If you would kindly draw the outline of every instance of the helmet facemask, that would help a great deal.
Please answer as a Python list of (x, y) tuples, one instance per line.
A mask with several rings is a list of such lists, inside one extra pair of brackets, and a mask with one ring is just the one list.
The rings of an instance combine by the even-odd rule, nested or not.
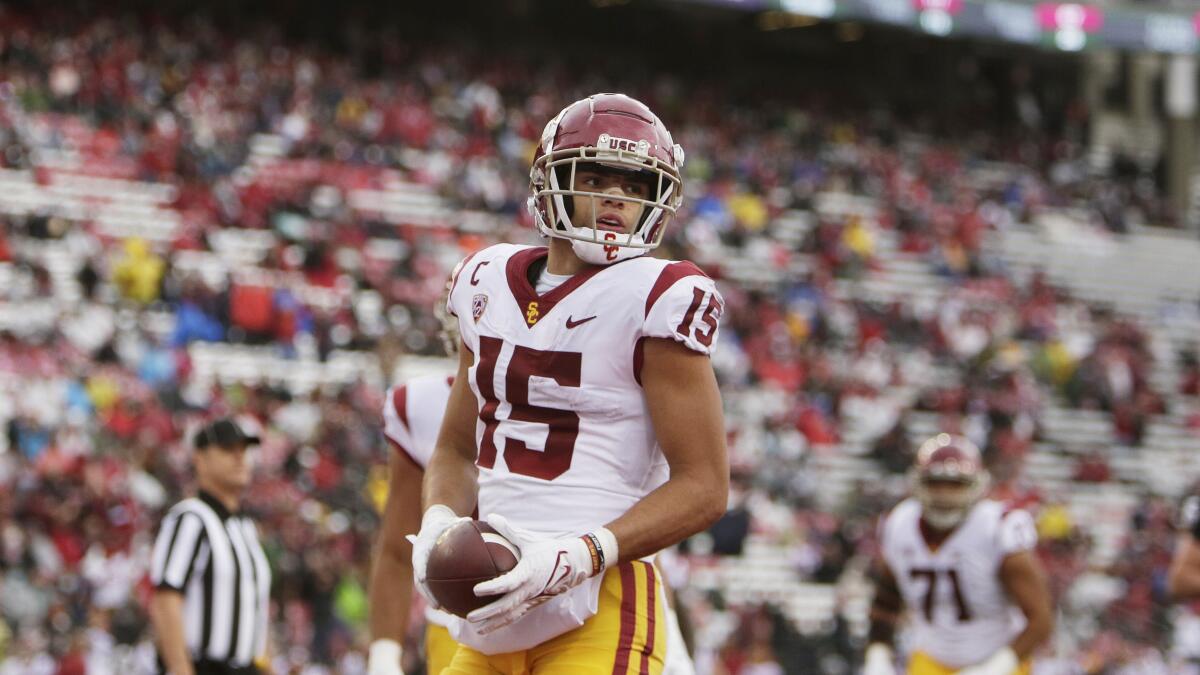
[(984, 495), (988, 488), (989, 480), (986, 471), (979, 474), (951, 476), (940, 476), (935, 473), (918, 474), (915, 478), (913, 492), (922, 506), (921, 517), (931, 526), (939, 530), (949, 530), (961, 523), (969, 511)]
[(986, 495), (990, 485), (990, 476), (983, 466), (980, 449), (969, 439), (945, 433), (939, 433), (922, 444), (918, 451), (915, 465), (910, 472), (913, 493), (922, 506), (922, 518), (928, 525), (940, 530), (950, 530), (960, 523), (976, 503)]
[[(531, 189), (530, 207), (539, 231), (548, 236), (570, 239), (577, 255), (586, 262), (593, 264), (608, 264), (641, 255), (659, 245), (666, 227), (682, 202), (682, 184), (677, 168), (646, 153), (645, 141), (637, 144), (621, 144), (619, 139), (609, 139), (606, 134), (601, 136), (599, 147), (588, 146), (547, 153), (537, 158), (531, 170)], [(580, 172), (611, 173), (631, 173), (644, 177), (648, 190), (643, 198), (616, 191), (595, 192), (580, 184)], [(620, 232), (598, 226), (595, 219), (604, 200), (622, 202), (641, 209), (641, 215)], [(591, 222), (576, 222), (574, 206), (584, 199), (591, 199)], [(678, 166), (682, 161), (682, 150), (675, 146)]]

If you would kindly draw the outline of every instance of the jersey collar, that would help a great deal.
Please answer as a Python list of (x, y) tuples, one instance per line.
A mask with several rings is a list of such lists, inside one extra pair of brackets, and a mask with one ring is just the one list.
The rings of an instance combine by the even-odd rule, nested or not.
[(506, 268), (507, 281), (527, 328), (532, 328), (561, 300), (592, 277), (607, 267), (590, 266), (572, 276), (566, 281), (544, 295), (538, 296), (527, 275), (532, 264), (548, 256), (548, 247), (534, 247), (520, 251), (509, 258)]
[(979, 502), (971, 506), (960, 522), (948, 531), (941, 531), (934, 528), (927, 523), (922, 515), (918, 514), (918, 528), (921, 538), (927, 549), (931, 554), (935, 554), (946, 546), (948, 542), (964, 529), (975, 513)]

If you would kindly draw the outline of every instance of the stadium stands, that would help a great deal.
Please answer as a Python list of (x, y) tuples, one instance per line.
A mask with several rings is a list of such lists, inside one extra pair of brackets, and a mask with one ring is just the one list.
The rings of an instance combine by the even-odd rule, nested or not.
[[(250, 503), (262, 516), (277, 577), (275, 620), (282, 665), (317, 663), (362, 669), (365, 567), (383, 484), (376, 412), (389, 379), (440, 366), (431, 306), (451, 265), (465, 253), (495, 240), (534, 240), (521, 210), (526, 164), (539, 121), (572, 97), (622, 79), (575, 82), (553, 64), (530, 90), (523, 57), (464, 52), (449, 61), (436, 49), (394, 64), (387, 80), (372, 78), (350, 59), (275, 37), (263, 41), (221, 36), (202, 19), (150, 29), (131, 16), (60, 27), (33, 15), (5, 14), (0, 64), (0, 423), (0, 672), (139, 672), (149, 657), (144, 617), (145, 569), (156, 511), (182, 490), (188, 451), (180, 438), (208, 409), (249, 414), (265, 425), (261, 486)], [(739, 509), (750, 521), (739, 556), (723, 555), (725, 532), (694, 538), (675, 572), (686, 607), (701, 622), (700, 661), (722, 673), (759, 657), (798, 673), (818, 655), (846, 660), (861, 633), (870, 590), (863, 577), (875, 517), (901, 494), (913, 444), (940, 430), (962, 431), (985, 444), (1002, 492), (1037, 512), (1065, 618), (1054, 658), (1120, 664), (1164, 644), (1166, 632), (1132, 560), (1160, 569), (1171, 532), (1164, 514), (1200, 471), (1200, 401), (1187, 388), (1186, 352), (1200, 352), (1200, 243), (1140, 225), (1157, 211), (1153, 200), (1118, 227), (1085, 196), (1126, 187), (1117, 176), (1089, 175), (1069, 184), (1050, 179), (1055, 161), (1029, 164), (1002, 148), (932, 138), (891, 119), (883, 123), (787, 108), (789, 120), (748, 105), (718, 119), (678, 103), (704, 83), (631, 79), (629, 86), (666, 105), (688, 154), (688, 213), (670, 234), (670, 253), (695, 259), (721, 280), (730, 306), (716, 363), (728, 409)], [(763, 621), (794, 638), (786, 648), (763, 637)], [(1151, 628), (1113, 636), (1133, 616)]]

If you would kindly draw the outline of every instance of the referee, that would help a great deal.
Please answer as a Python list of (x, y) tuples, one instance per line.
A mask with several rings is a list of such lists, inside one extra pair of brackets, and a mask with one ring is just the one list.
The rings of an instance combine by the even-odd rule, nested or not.
[(251, 470), (247, 449), (260, 440), (231, 419), (219, 419), (199, 429), (194, 436), (193, 462), (198, 490), (197, 496), (180, 501), (169, 510), (160, 527), (151, 562), (151, 580), (155, 588), (149, 612), (156, 631), (160, 672), (175, 675), (259, 674), (268, 672), (268, 609), (271, 574), (253, 521), (239, 511), (240, 497), (250, 482)]

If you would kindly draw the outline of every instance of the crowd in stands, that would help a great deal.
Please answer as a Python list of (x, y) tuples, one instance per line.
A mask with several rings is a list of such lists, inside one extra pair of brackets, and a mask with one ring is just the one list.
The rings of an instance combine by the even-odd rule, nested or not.
[[(378, 414), (390, 366), (407, 355), (440, 355), (431, 308), (453, 263), (495, 241), (535, 242), (525, 207), (528, 162), (544, 121), (576, 97), (620, 86), (656, 108), (688, 152), (686, 211), (669, 231), (665, 254), (696, 259), (719, 281), (729, 307), (715, 364), (726, 399), (735, 488), (728, 515), (706, 536), (689, 541), (667, 575), (680, 583), (701, 663), (714, 674), (851, 673), (863, 637), (840, 611), (820, 631), (799, 631), (776, 606), (730, 604), (718, 591), (688, 591), (688, 571), (740, 553), (748, 537), (789, 548), (798, 578), (832, 585), (874, 552), (874, 520), (900, 496), (914, 451), (909, 413), (935, 413), (943, 430), (967, 434), (984, 446), (1001, 494), (1036, 511), (1056, 601), (1095, 617), (1076, 645), (1047, 657), (1047, 672), (1164, 672), (1147, 665), (1170, 641), (1160, 582), (1173, 539), (1168, 501), (1151, 499), (1133, 515), (1125, 552), (1112, 570), (1089, 568), (1089, 538), (1058, 503), (1023, 479), (1022, 460), (1041, 436), (1040, 412), (1048, 402), (1109, 413), (1119, 443), (1136, 449), (1149, 418), (1200, 392), (1200, 365), (1194, 353), (1179, 356), (1180, 391), (1155, 391), (1146, 327), (1036, 277), (1019, 283), (983, 245), (988, 233), (1021, 226), (1042, 209), (1090, 203), (1095, 221), (1117, 231), (1171, 218), (1145, 181), (1089, 174), (1078, 144), (1030, 127), (1022, 143), (1002, 134), (939, 139), (867, 110), (840, 114), (775, 97), (729, 106), (720, 81), (651, 75), (631, 54), (583, 75), (529, 43), (502, 55), (454, 41), (413, 44), (384, 32), (356, 34), (350, 53), (289, 39), (280, 31), (228, 32), (207, 19), (116, 15), (93, 19), (0, 9), (0, 170), (50, 188), (79, 175), (168, 187), (169, 231), (124, 231), (50, 202), (31, 210), (0, 197), (0, 675), (143, 672), (154, 659), (146, 619), (148, 551), (161, 510), (189, 489), (188, 429), (216, 414), (239, 414), (263, 427), (257, 481), (246, 507), (257, 515), (274, 571), (273, 630), (278, 673), (363, 672), (368, 561), (386, 485)], [(347, 353), (377, 354), (384, 367), (348, 380), (301, 385), (277, 372), (244, 379), (214, 376), (194, 347), (227, 342), (294, 362), (328, 363)], [(810, 461), (861, 444), (888, 480), (866, 480), (836, 515), (819, 509)], [(863, 296), (853, 291), (896, 255), (921, 261), (942, 290), (920, 298)], [(361, 196), (403, 190), (429, 209), (400, 217)], [(1094, 608), (1074, 597), (1085, 584), (1123, 583), (1120, 599)], [(1110, 470), (1099, 453), (1081, 459), (1077, 480), (1104, 483)], [(840, 195), (858, 206), (832, 209), (827, 196)], [(799, 220), (794, 238), (782, 237), (780, 222)], [(746, 278), (742, 261), (762, 272)]]

